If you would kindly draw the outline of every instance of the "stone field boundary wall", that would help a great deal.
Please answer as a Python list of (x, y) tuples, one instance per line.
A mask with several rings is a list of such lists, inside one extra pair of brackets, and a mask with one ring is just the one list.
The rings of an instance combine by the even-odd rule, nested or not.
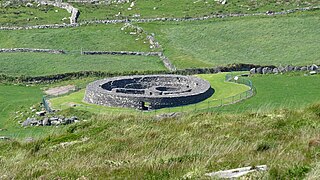
[(0, 49), (0, 53), (11, 53), (22, 52), (26, 52), (43, 53), (60, 54), (65, 54), (65, 51), (61, 50), (47, 49), (41, 49), (25, 48), (13, 48), (9, 49)]
[(67, 10), (71, 15), (69, 18), (70, 18), (70, 24), (74, 24), (77, 23), (77, 20), (80, 15), (80, 11), (79, 10), (68, 3), (62, 2), (51, 1), (45, 0), (38, 0), (34, 1), (42, 5), (50, 5), (63, 9)]
[(71, 24), (50, 24), (46, 25), (24, 26), (0, 26), (0, 30), (19, 30), (40, 29), (69, 28), (78, 27), (83, 25), (94, 24), (114, 24), (130, 22), (134, 22), (145, 23), (159, 21), (177, 22), (181, 21), (198, 21), (211, 19), (216, 18), (240, 17), (257, 16), (265, 16), (284, 15), (293, 13), (297, 12), (310, 11), (319, 10), (320, 6), (314, 6), (316, 7), (295, 8), (297, 9), (288, 10), (284, 11), (276, 12), (269, 11), (264, 13), (242, 14), (220, 14), (202, 17), (198, 17), (194, 18), (195, 17), (177, 18), (153, 18), (131, 19), (124, 19), (102, 20), (88, 20), (78, 23), (77, 20), (80, 15), (80, 11), (71, 11), (74, 12), (71, 19), (70, 20)]

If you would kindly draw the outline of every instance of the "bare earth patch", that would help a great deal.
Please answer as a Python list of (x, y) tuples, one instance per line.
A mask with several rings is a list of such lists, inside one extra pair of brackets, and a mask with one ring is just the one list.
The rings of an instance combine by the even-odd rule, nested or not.
[(51, 88), (45, 91), (46, 94), (49, 95), (56, 96), (65, 94), (71, 91), (77, 90), (75, 89), (77, 88), (73, 85), (66, 85), (68, 86), (63, 86), (59, 87)]

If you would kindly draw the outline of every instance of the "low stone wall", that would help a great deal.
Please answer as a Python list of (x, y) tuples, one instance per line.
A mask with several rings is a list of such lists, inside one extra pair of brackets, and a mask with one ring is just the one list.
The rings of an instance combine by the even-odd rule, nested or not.
[(25, 48), (14, 48), (10, 49), (0, 49), (0, 53), (7, 53), (24, 52), (28, 52), (43, 53), (60, 54), (65, 54), (65, 51), (61, 50), (47, 49), (41, 49)]
[(85, 55), (129, 55), (146, 56), (159, 56), (163, 53), (159, 52), (143, 52), (127, 51), (83, 51), (82, 54)]
[(79, 10), (68, 3), (58, 2), (54, 1), (42, 0), (36, 0), (36, 2), (42, 5), (50, 5), (63, 9), (67, 10), (71, 15), (70, 18), (70, 24), (78, 23), (77, 22), (77, 20), (80, 14), (80, 11)]
[(0, 27), (0, 30), (22, 30), (39, 29), (53, 29), (64, 28), (77, 27), (80, 25), (78, 24), (50, 24), (48, 25), (42, 25), (26, 26), (4, 26)]
[(312, 64), (314, 65), (306, 66), (294, 66), (290, 65), (284, 66), (279, 66), (277, 67), (273, 66), (257, 67), (250, 69), (250, 74), (275, 74), (288, 72), (297, 71), (313, 71), (317, 72), (320, 71), (320, 69), (318, 65)]

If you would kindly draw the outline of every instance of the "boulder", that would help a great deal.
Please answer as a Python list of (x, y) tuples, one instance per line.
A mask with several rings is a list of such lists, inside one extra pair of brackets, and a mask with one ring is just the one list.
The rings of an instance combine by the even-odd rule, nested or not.
[(308, 68), (304, 66), (305, 67), (301, 67), (300, 70), (303, 71), (307, 71), (308, 69)]
[(42, 122), (42, 125), (45, 126), (50, 126), (51, 124), (50, 120), (48, 118), (44, 118)]
[(39, 116), (45, 116), (46, 112), (47, 111), (40, 111), (35, 113)]
[(315, 71), (310, 71), (310, 73), (309, 71), (310, 75), (314, 75), (318, 73)]
[(262, 70), (262, 74), (267, 74), (269, 69), (268, 67), (264, 67)]
[(256, 72), (256, 68), (252, 68), (251, 70), (250, 68), (250, 74), (255, 74)]
[(262, 67), (258, 67), (256, 70), (257, 75), (258, 74), (262, 74)]
[(276, 74), (280, 73), (279, 72), (278, 68), (274, 68), (272, 71), (272, 73)]
[(285, 72), (285, 68), (280, 65), (278, 68), (278, 71), (281, 72)]
[(300, 67), (299, 66), (295, 66), (294, 69), (294, 71), (299, 71), (300, 69)]
[(314, 64), (310, 67), (310, 71), (315, 71), (319, 69), (320, 68), (316, 65)]

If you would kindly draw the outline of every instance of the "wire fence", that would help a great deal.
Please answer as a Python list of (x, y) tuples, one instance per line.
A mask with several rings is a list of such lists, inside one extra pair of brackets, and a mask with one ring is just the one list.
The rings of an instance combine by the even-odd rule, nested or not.
[[(210, 100), (210, 99), (199, 103), (183, 106), (163, 108), (164, 109), (158, 109), (145, 111), (132, 109), (122, 108), (116, 108), (104, 109), (103, 107), (99, 107), (81, 104), (82, 105), (77, 105), (77, 108), (84, 110), (93, 112), (101, 114), (106, 113), (110, 114), (115, 113), (113, 114), (118, 114), (125, 113), (123, 114), (134, 113), (144, 115), (156, 115), (154, 116), (165, 114), (178, 113), (176, 112), (183, 113), (188, 113), (198, 111), (208, 111), (225, 106), (236, 103), (242, 101), (251, 97), (255, 94), (255, 89), (253, 85), (251, 80), (240, 76), (235, 76), (231, 74), (227, 74), (225, 77), (225, 81), (245, 85), (249, 87), (249, 89), (243, 92), (229, 97), (218, 99)], [(45, 109), (49, 112), (54, 112), (55, 110), (50, 106), (49, 99), (58, 97), (62, 95), (56, 95), (58, 96), (43, 96), (42, 101)], [(77, 88), (72, 91), (70, 91), (66, 94), (63, 95), (64, 96), (80, 90), (80, 88)], [(61, 105), (60, 104), (60, 109), (63, 109)], [(170, 104), (167, 105), (170, 106)]]

